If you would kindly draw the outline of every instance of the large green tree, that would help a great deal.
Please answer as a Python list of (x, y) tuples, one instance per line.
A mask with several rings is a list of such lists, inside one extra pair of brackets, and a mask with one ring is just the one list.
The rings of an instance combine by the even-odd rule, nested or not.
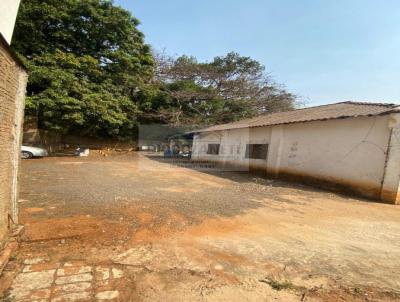
[(154, 62), (150, 47), (144, 43), (143, 35), (137, 28), (139, 21), (127, 11), (106, 0), (22, 0), (12, 43), (14, 49), (24, 61), (30, 73), (27, 91), (26, 116), (36, 116), (40, 128), (66, 133), (104, 137), (130, 137), (134, 134), (137, 121), (138, 106), (135, 98), (138, 92), (144, 89), (153, 78)]
[(173, 58), (167, 55), (157, 55), (157, 77), (160, 87), (157, 94), (150, 96), (143, 97), (144, 103), (140, 103), (142, 111), (148, 113), (147, 118), (152, 116), (154, 120), (159, 120), (177, 125), (200, 124), (198, 125), (225, 123), (266, 113), (289, 110), (294, 108), (296, 97), (274, 82), (271, 79), (265, 71), (265, 67), (255, 60), (232, 52), (224, 56), (216, 57), (210, 62), (199, 62), (193, 57), (184, 56)]
[(261, 64), (255, 60), (232, 52), (224, 56), (214, 58), (212, 62), (198, 62), (195, 57), (184, 56), (173, 58), (166, 56), (153, 56), (150, 47), (144, 43), (144, 35), (137, 29), (139, 21), (127, 11), (114, 5), (110, 0), (22, 0), (12, 44), (13, 48), (21, 57), (30, 72), (27, 94), (26, 117), (37, 117), (39, 128), (66, 134), (103, 137), (135, 138), (138, 123), (171, 123), (175, 125), (204, 125), (228, 122), (265, 113), (293, 109), (295, 102), (295, 97), (270, 79)]

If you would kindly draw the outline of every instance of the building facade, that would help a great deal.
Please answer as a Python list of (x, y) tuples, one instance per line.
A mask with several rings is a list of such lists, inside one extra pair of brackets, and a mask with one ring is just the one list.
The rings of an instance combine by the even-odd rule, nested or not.
[(223, 166), (243, 171), (252, 170), (264, 173), (269, 177), (292, 179), (333, 189), (349, 191), (371, 198), (391, 203), (399, 203), (400, 165), (400, 114), (396, 105), (346, 102), (336, 104), (314, 107), (286, 112), (271, 114), (230, 124), (216, 126), (197, 131), (194, 137), (192, 159), (218, 162)]

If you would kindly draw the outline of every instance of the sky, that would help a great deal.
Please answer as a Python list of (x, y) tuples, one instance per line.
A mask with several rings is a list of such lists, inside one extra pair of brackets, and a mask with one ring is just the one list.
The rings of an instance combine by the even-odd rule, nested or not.
[(157, 51), (163, 50), (172, 55), (193, 55), (200, 61), (210, 61), (215, 57), (234, 51), (244, 56), (250, 56), (263, 64), (276, 82), (285, 86), (287, 90), (299, 96), (299, 100), (310, 106), (349, 100), (360, 101), (400, 103), (400, 0), (231, 0), (115, 0), (115, 4), (131, 11), (141, 22), (140, 29), (145, 35), (145, 41)]

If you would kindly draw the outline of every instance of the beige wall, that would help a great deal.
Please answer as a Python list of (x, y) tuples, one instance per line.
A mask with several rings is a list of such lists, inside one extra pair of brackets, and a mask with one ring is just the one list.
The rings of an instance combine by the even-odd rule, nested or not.
[(9, 214), (16, 223), (17, 221), (17, 209), (16, 205), (17, 193), (17, 179), (19, 163), (20, 144), (21, 140), (24, 100), (27, 75), (23, 68), (19, 66), (9, 51), (8, 45), (0, 41), (0, 243), (7, 232), (8, 216)]
[[(212, 160), (239, 166), (243, 169), (254, 166), (264, 171), (270, 176), (288, 176), (316, 182), (329, 184), (342, 189), (346, 188), (366, 196), (380, 198), (385, 171), (386, 155), (390, 134), (396, 131), (390, 131), (389, 120), (393, 120), (394, 116), (387, 116), (365, 117), (292, 124), (215, 132), (196, 135), (194, 141), (193, 159)], [(268, 158), (265, 160), (245, 160), (245, 149), (247, 143), (269, 143)], [(240, 152), (235, 155), (222, 153), (218, 156), (211, 156), (206, 154), (208, 142), (219, 142), (223, 146), (228, 146), (229, 150), (239, 148)], [(387, 167), (392, 167), (392, 174), (399, 176), (400, 165), (396, 171), (396, 164), (400, 162), (400, 156), (396, 148), (400, 149), (400, 141), (395, 145), (393, 140), (392, 160)], [(392, 191), (399, 186), (399, 179), (389, 174), (386, 181), (388, 189)]]
[[(225, 163), (234, 163), (234, 168), (242, 171), (246, 171), (252, 166), (262, 167), (262, 168), (267, 169), (267, 160), (247, 159), (245, 157), (246, 145), (250, 143), (257, 144), (270, 144), (272, 128), (264, 127), (259, 127), (261, 128), (241, 129), (229, 130), (210, 133), (205, 133), (201, 134), (201, 139), (197, 135), (194, 139), (193, 151), (193, 158), (197, 158), (205, 160), (213, 160)], [(210, 143), (220, 143), (220, 155), (207, 155), (207, 145)]]
[(399, 188), (400, 180), (400, 114), (398, 113), (396, 114), (390, 114), (388, 123), (391, 135), (391, 137), (389, 141), (389, 145), (387, 149), (387, 157), (385, 163), (385, 169), (384, 176), (382, 184), (381, 196), (382, 200), (391, 202), (400, 203), (400, 192)]
[(8, 43), (9, 45), (11, 42), (12, 36), (16, 19), (19, 6), (20, 2), (20, 0), (0, 0), (0, 32)]

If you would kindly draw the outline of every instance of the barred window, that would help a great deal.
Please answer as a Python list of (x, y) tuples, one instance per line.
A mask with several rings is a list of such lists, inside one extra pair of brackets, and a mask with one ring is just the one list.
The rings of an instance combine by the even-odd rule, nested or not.
[(268, 144), (247, 144), (246, 147), (246, 152), (245, 157), (251, 159), (262, 159), (266, 160), (267, 158), (268, 148)]
[(218, 155), (219, 154), (220, 144), (208, 144), (208, 147), (207, 154), (216, 155)]

